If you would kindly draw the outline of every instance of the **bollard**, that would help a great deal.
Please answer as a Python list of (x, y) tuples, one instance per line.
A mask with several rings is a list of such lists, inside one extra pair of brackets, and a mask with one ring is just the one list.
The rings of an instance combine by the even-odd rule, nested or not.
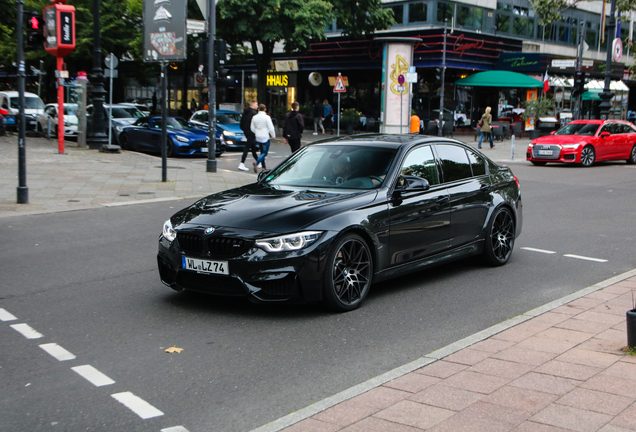
[(636, 308), (631, 310), (627, 311), (626, 315), (627, 331), (627, 343), (629, 348), (636, 348)]
[(511, 159), (514, 160), (515, 146), (515, 135), (512, 135), (511, 138)]

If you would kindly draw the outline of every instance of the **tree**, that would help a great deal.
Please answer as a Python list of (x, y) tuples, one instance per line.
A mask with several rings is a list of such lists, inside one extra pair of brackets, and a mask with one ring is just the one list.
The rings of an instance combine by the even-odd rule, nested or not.
[(326, 40), (325, 31), (326, 25), (336, 19), (343, 30), (343, 35), (359, 38), (372, 34), (376, 29), (384, 29), (395, 23), (391, 10), (381, 8), (381, 0), (360, 0), (356, 2), (345, 0), (219, 0), (217, 4), (217, 36), (236, 46), (248, 42), (256, 64), (258, 75), (258, 95), (262, 98), (266, 91), (265, 77), (271, 61), (274, 47), (277, 42), (283, 42), (285, 52), (289, 53), (306, 51), (311, 41)]

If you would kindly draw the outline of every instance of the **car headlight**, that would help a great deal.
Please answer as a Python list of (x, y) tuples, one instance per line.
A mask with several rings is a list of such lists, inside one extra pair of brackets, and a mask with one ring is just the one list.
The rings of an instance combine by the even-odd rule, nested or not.
[(233, 136), (237, 135), (235, 133), (230, 131), (224, 130), (222, 134), (226, 136)]
[(534, 147), (535, 144), (531, 142), (528, 144), (528, 148), (530, 148), (530, 149)]
[(163, 237), (166, 239), (171, 242), (176, 238), (176, 232), (173, 228), (170, 220), (168, 220), (164, 223), (163, 228)]
[(175, 135), (176, 140), (184, 143), (188, 143), (189, 141), (189, 139), (183, 136), (177, 135)]
[(576, 149), (582, 145), (587, 144), (584, 142), (580, 142), (582, 143), (568, 144), (562, 144), (561, 147), (565, 149)]
[(119, 125), (117, 125), (116, 127), (115, 125), (115, 130), (118, 130), (116, 131), (121, 132), (123, 130), (123, 126)]
[(311, 244), (317, 240), (322, 233), (319, 231), (309, 231), (305, 232), (291, 234), (269, 238), (256, 240), (255, 245), (268, 252), (275, 252), (299, 250)]

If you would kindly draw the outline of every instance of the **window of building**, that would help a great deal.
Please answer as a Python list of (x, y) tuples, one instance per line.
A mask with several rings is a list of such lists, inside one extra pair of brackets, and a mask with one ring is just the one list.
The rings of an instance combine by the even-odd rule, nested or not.
[(453, 14), (453, 5), (449, 3), (438, 2), (437, 7), (437, 13), (436, 18), (438, 23), (444, 23), (447, 19), (449, 24), (452, 22)]
[(425, 3), (414, 3), (409, 5), (409, 12), (408, 17), (409, 23), (423, 22), (427, 21), (428, 5)]
[(397, 24), (400, 25), (404, 23), (404, 5), (400, 4), (401, 5), (395, 5), (385, 7), (393, 11), (394, 18)]
[(507, 3), (501, 2), (497, 2), (497, 10), (506, 11), (511, 11), (512, 9), (511, 5)]
[(496, 16), (496, 32), (501, 33), (509, 33), (510, 31), (510, 18), (508, 14), (503, 14), (497, 13)]
[(513, 34), (516, 35), (528, 37), (534, 37), (534, 20), (529, 18), (521, 17), (513, 17)]
[(471, 7), (467, 6), (458, 5), (457, 10), (457, 24), (461, 26), (474, 27), (474, 11)]

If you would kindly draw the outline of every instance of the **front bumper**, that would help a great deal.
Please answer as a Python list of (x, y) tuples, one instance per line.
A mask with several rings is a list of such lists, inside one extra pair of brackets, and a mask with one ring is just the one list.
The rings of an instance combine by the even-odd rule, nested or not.
[(527, 147), (526, 158), (528, 161), (547, 162), (580, 163), (582, 145), (577, 148), (565, 148), (558, 145), (535, 145)]
[[(162, 235), (159, 240), (159, 248), (157, 257), (160, 279), (166, 285), (178, 291), (189, 290), (220, 296), (237, 297), (245, 297), (256, 302), (316, 302), (322, 299), (322, 276), (324, 271), (326, 252), (333, 239), (327, 232), (318, 241), (307, 248), (299, 251), (276, 253), (268, 253), (256, 247), (248, 239), (243, 247), (244, 252), (235, 257), (210, 255), (204, 247), (201, 253), (195, 253), (191, 250), (186, 252), (179, 244), (179, 239), (169, 243)], [(230, 275), (215, 275), (183, 269), (183, 257), (227, 261)]]

